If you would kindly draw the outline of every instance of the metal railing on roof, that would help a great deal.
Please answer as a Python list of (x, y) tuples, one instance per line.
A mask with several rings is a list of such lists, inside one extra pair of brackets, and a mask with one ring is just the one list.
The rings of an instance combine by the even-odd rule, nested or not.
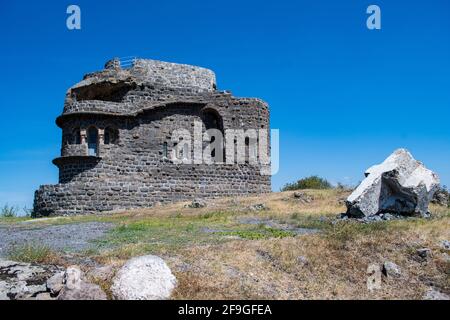
[(119, 59), (121, 68), (126, 69), (131, 68), (134, 66), (137, 59), (137, 57), (133, 56), (129, 56), (127, 57), (122, 57), (117, 59)]

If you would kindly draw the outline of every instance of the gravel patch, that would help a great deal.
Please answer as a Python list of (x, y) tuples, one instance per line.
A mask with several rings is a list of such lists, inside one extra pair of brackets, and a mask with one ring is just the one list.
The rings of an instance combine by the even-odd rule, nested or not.
[(5, 226), (0, 226), (0, 257), (5, 257), (12, 248), (26, 244), (37, 245), (44, 245), (55, 251), (72, 252), (77, 252), (89, 249), (96, 246), (91, 242), (101, 237), (109, 230), (115, 226), (111, 223), (88, 222), (86, 223), (77, 223), (62, 225), (45, 226), (41, 227)]

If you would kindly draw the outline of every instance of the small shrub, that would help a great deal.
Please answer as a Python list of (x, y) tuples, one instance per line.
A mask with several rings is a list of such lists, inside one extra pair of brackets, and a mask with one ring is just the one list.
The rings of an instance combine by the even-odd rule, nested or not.
[(444, 206), (450, 207), (450, 193), (445, 185), (444, 186), (440, 186), (436, 192), (434, 193), (433, 198), (431, 201), (433, 203), (438, 204)]
[(8, 218), (12, 218), (17, 217), (18, 212), (18, 208), (17, 207), (9, 206), (7, 204), (1, 209), (0, 216), (1, 217)]
[(298, 182), (290, 183), (286, 184), (281, 190), (282, 191), (288, 191), (306, 189), (331, 189), (332, 187), (331, 183), (324, 179), (318, 176), (309, 176), (311, 177), (304, 178), (297, 181)]
[(291, 214), (291, 219), (294, 219), (295, 220), (299, 218), (300, 216), (298, 212), (294, 212), (296, 213)]
[(8, 258), (13, 261), (23, 262), (28, 263), (49, 263), (53, 262), (56, 258), (56, 254), (49, 248), (47, 246), (41, 245), (26, 244), (24, 245), (15, 247), (8, 252)]
[(336, 189), (339, 191), (345, 192), (352, 191), (356, 188), (354, 186), (346, 185), (340, 182), (338, 182), (335, 188)]
[(29, 218), (33, 217), (33, 209), (30, 209), (25, 206), (23, 209), (24, 215), (25, 213), (24, 217)]

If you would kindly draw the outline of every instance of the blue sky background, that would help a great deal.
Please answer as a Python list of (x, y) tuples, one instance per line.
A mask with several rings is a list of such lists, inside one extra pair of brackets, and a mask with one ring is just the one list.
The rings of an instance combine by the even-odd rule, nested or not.
[[(219, 89), (229, 89), (237, 96), (262, 98), (271, 105), (271, 127), (280, 129), (281, 152), (279, 173), (273, 177), (273, 189), (278, 190), (283, 184), (311, 174), (318, 174), (335, 183), (355, 184), (362, 179), (364, 170), (371, 165), (380, 162), (396, 148), (405, 147), (441, 176), (442, 183), (450, 185), (449, 159), (450, 153), (450, 2), (446, 0), (397, 1), (282, 1), (137, 1), (1, 1), (0, 5), (1, 73), (0, 203), (31, 207), (34, 190), (41, 184), (57, 183), (57, 169), (50, 161), (59, 155), (61, 133), (53, 121), (62, 111), (65, 91), (86, 73), (101, 69), (105, 61), (113, 57), (134, 56), (204, 66), (216, 71)], [(82, 31), (69, 31), (66, 27), (66, 7), (71, 4), (80, 5), (82, 13)], [(371, 31), (366, 28), (366, 8), (371, 4), (380, 5), (382, 12), (382, 31)]]

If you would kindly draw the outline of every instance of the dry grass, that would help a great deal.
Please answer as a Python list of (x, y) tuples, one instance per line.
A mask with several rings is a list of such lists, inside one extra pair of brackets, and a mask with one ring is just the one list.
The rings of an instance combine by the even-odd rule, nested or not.
[[(411, 230), (395, 231), (391, 229), (371, 234), (359, 234), (336, 245), (335, 241), (342, 241), (321, 235), (312, 235), (293, 238), (275, 239), (259, 241), (237, 241), (218, 246), (188, 248), (179, 256), (190, 266), (190, 270), (176, 273), (180, 283), (173, 298), (180, 299), (419, 299), (430, 285), (438, 287), (445, 292), (449, 292), (449, 263), (443, 261), (438, 243), (439, 237), (421, 232), (419, 227)], [(366, 287), (367, 276), (366, 271), (369, 264), (382, 264), (387, 259), (400, 265), (406, 277), (396, 280), (383, 278), (382, 290), (371, 292)], [(414, 253), (416, 249), (422, 247), (431, 248), (435, 254), (430, 261), (417, 261)], [(444, 227), (441, 221), (431, 222), (427, 229), (434, 229), (434, 234), (448, 235), (449, 226), (447, 220)], [(177, 262), (170, 263), (174, 269), (179, 269)]]
[(53, 251), (47, 247), (42, 245), (25, 244), (12, 248), (8, 253), (8, 259), (15, 261), (28, 263), (51, 264), (61, 264), (62, 260), (59, 254)]
[[(442, 240), (450, 240), (450, 209), (433, 205), (430, 210), (435, 213), (432, 219), (413, 219), (366, 224), (350, 222), (332, 223), (337, 214), (345, 211), (344, 205), (337, 200), (347, 197), (348, 193), (340, 190), (307, 190), (306, 193), (315, 199), (309, 203), (302, 202), (292, 197), (292, 192), (274, 193), (262, 196), (220, 199), (211, 201), (207, 208), (194, 209), (185, 207), (186, 203), (180, 203), (148, 209), (132, 210), (122, 213), (97, 217), (60, 218), (42, 223), (66, 223), (96, 220), (115, 222), (118, 226), (101, 241), (99, 249), (88, 254), (101, 263), (120, 266), (131, 257), (146, 254), (156, 254), (162, 256), (168, 263), (178, 279), (178, 286), (173, 295), (173, 299), (420, 299), (428, 288), (433, 286), (446, 293), (450, 293), (450, 266), (447, 252), (439, 246)], [(301, 227), (313, 227), (322, 230), (317, 234), (293, 236), (289, 234), (258, 236), (260, 226), (246, 225), (238, 221), (243, 217), (250, 218), (268, 219)], [(386, 259), (400, 265), (404, 276), (399, 279), (383, 278), (381, 290), (367, 291), (367, 268), (369, 264), (382, 265)], [(432, 258), (425, 260), (419, 260), (415, 250), (426, 247), (433, 251)], [(264, 203), (267, 209), (260, 211), (251, 211), (248, 206)], [(222, 231), (211, 233), (203, 232), (204, 227)], [(101, 284), (108, 290), (107, 283)]]
[[(338, 190), (311, 190), (305, 191), (315, 199), (310, 203), (304, 203), (293, 198), (292, 192), (274, 193), (266, 196), (216, 200), (206, 208), (198, 209), (185, 208), (185, 202), (151, 209), (128, 212), (125, 220), (121, 220), (121, 224), (139, 226), (146, 225), (152, 227), (141, 229), (145, 234), (157, 230), (159, 243), (169, 243), (159, 247), (152, 246), (149, 241), (139, 241), (145, 236), (139, 235), (130, 243), (100, 253), (97, 258), (104, 262), (120, 265), (132, 256), (149, 253), (159, 254), (165, 258), (178, 279), (178, 287), (173, 295), (173, 299), (420, 299), (430, 286), (434, 286), (445, 292), (450, 292), (450, 273), (449, 262), (440, 246), (440, 241), (450, 238), (450, 221), (448, 208), (433, 206), (434, 218), (430, 220), (416, 219), (368, 224), (354, 223), (331, 223), (332, 218), (346, 209), (338, 200), (345, 197), (348, 193)], [(289, 222), (301, 226), (318, 227), (323, 231), (319, 234), (254, 240), (250, 238), (232, 239), (206, 238), (197, 231), (199, 226), (223, 227), (227, 226), (240, 227), (236, 222), (242, 216)], [(382, 288), (375, 291), (367, 290), (367, 268), (369, 264), (382, 265), (385, 260), (393, 261), (402, 268), (404, 276), (400, 279), (383, 278)], [(432, 249), (434, 257), (422, 262), (415, 254), (416, 250), (425, 247)], [(256, 212), (248, 210), (249, 206), (263, 202), (268, 209)], [(185, 225), (193, 225), (192, 233), (182, 236)], [(165, 227), (152, 230), (155, 221)], [(179, 238), (164, 229), (171, 229)], [(164, 223), (172, 220), (172, 224)]]

